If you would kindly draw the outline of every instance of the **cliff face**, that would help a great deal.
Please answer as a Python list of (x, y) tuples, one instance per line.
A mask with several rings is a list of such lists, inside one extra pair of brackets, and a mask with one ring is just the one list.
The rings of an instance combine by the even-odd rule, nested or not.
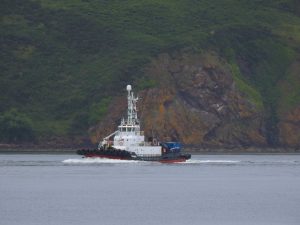
[(278, 109), (279, 119), (278, 127), (279, 133), (279, 139), (281, 144), (286, 147), (300, 147), (300, 100), (299, 98), (300, 90), (298, 86), (300, 83), (300, 60), (296, 59), (290, 66), (287, 71), (287, 79), (282, 82), (280, 86), (281, 97), (279, 101)]
[(283, 115), (281, 120), (279, 123), (280, 140), (282, 144), (283, 145), (289, 147), (299, 147), (300, 145), (300, 107), (298, 107), (288, 112), (284, 115)]
[(300, 5), (298, 0), (263, 1), (243, 1), (235, 0), (219, 1), (215, 0), (189, 1), (135, 1), (76, 1), (62, 0), (58, 1), (6, 0), (1, 8), (0, 69), (0, 143), (26, 144), (69, 145), (85, 144), (90, 139), (95, 143), (117, 127), (121, 117), (126, 115), (126, 102), (124, 86), (131, 83), (142, 99), (139, 106), (142, 125), (148, 137), (154, 135), (162, 139), (179, 140), (187, 144), (210, 146), (249, 146), (300, 147), (300, 140), (298, 134), (300, 129), (298, 117), (300, 104), (299, 54), (300, 38)]
[[(153, 135), (157, 137), (161, 140), (177, 140), (189, 145), (199, 145), (209, 147), (266, 146), (266, 141), (264, 131), (264, 119), (262, 110), (253, 103), (237, 88), (230, 69), (228, 65), (212, 53), (201, 54), (203, 55), (187, 54), (179, 54), (175, 56), (171, 56), (167, 54), (163, 54), (153, 60), (151, 64), (147, 66), (146, 73), (148, 77), (157, 81), (158, 83), (157, 87), (145, 90), (137, 94), (142, 98), (139, 104), (139, 115), (142, 121), (142, 127), (148, 137)], [(113, 131), (126, 108), (126, 100), (124, 96), (122, 100), (116, 99), (110, 107), (110, 112), (107, 116), (98, 126), (91, 129), (92, 137), (93, 141), (99, 140), (98, 138), (103, 137), (108, 131)], [(109, 128), (103, 131), (102, 127)]]

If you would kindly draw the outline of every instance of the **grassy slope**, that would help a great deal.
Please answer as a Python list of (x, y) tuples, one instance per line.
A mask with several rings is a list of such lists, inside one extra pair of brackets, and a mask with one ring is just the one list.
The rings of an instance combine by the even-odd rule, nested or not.
[(231, 64), (239, 87), (259, 107), (265, 107), (269, 113), (270, 127), (275, 126), (278, 119), (276, 113), (279, 97), (287, 99), (286, 104), (300, 104), (289, 98), (299, 99), (299, 82), (290, 86), (296, 94), (291, 97), (279, 88), (278, 82), (289, 79), (288, 68), (298, 55), (298, 47), (300, 43), (300, 20), (296, 0), (255, 0), (251, 1), (241, 0), (227, 0), (221, 1), (204, 0), (200, 1), (192, 0), (135, 0), (121, 1), (71, 0), (5, 0), (1, 9), (1, 51), (0, 114), (9, 113), (13, 107), (31, 120), (36, 136), (61, 135), (72, 135), (85, 133), (89, 125), (96, 123), (105, 113), (111, 95), (119, 94), (124, 85), (130, 82), (144, 87), (152, 84), (143, 79), (143, 67), (153, 57), (162, 52), (170, 52), (185, 48), (201, 51), (209, 49), (215, 50)]

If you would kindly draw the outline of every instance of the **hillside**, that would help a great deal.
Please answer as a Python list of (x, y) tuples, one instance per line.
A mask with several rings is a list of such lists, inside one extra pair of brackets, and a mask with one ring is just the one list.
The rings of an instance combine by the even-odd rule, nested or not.
[[(81, 144), (90, 139), (94, 142), (106, 131), (113, 130), (123, 112), (125, 105), (122, 99), (126, 84), (131, 83), (143, 98), (141, 113), (145, 125), (153, 123), (157, 126), (155, 130), (157, 137), (177, 139), (191, 145), (231, 147), (238, 146), (275, 146), (300, 147), (300, 139), (300, 4), (295, 0), (226, 0), (222, 1), (208, 0), (197, 1), (193, 0), (147, 0), (107, 1), (85, 0), (3, 0), (1, 8), (1, 28), (0, 118), (0, 143), (62, 143)], [(224, 105), (225, 111), (215, 109), (215, 104)]]

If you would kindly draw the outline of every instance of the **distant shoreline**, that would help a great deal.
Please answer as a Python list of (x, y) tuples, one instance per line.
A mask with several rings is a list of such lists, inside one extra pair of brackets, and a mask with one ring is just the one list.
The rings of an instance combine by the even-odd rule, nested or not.
[[(200, 148), (199, 146), (199, 150), (195, 148), (184, 148), (185, 152), (195, 155), (218, 154), (230, 155), (231, 154), (252, 155), (257, 154), (261, 155), (270, 154), (279, 154), (277, 155), (286, 154), (296, 155), (300, 154), (300, 149), (296, 149), (274, 148), (234, 148), (230, 149), (222, 148)], [(6, 148), (2, 145), (0, 148), (0, 154), (76, 154), (76, 150), (81, 148), (39, 148), (35, 147), (31, 148)]]
[(185, 148), (187, 152), (191, 153), (192, 154), (300, 154), (300, 149), (292, 148), (265, 148), (253, 147), (247, 148), (239, 147), (241, 148), (236, 147), (238, 148), (199, 148), (199, 150), (196, 148)]
[(69, 153), (74, 154), (72, 153), (76, 154), (76, 150), (74, 149), (1, 149), (0, 147), (0, 154), (65, 154)]

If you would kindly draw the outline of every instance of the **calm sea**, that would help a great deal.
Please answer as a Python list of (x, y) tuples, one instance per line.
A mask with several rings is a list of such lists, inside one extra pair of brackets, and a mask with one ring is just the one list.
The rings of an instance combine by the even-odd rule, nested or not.
[(170, 165), (150, 162), (119, 161), (99, 159), (92, 160), (82, 159), (77, 155), (0, 154), (0, 225), (62, 225), (66, 224), (79, 225), (149, 225), (172, 224), (185, 225), (236, 225), (244, 224), (255, 225), (300, 225), (300, 155), (202, 155), (192, 156), (192, 160), (184, 163)]

